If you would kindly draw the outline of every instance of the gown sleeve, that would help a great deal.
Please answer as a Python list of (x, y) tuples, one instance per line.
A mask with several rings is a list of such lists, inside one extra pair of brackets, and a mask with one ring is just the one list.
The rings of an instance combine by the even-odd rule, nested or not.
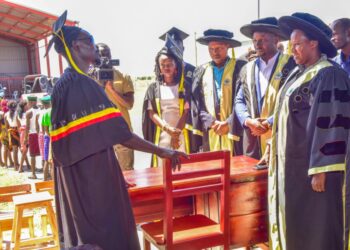
[(96, 82), (89, 78), (78, 74), (69, 72), (64, 74), (55, 86), (52, 96), (52, 112), (51, 116), (52, 126), (52, 131), (50, 132), (54, 159), (58, 166), (70, 166), (85, 158), (108, 148), (116, 144), (120, 144), (131, 138), (132, 134), (127, 125), (120, 112), (109, 100), (101, 87)]
[(338, 67), (334, 66), (322, 70), (310, 86), (310, 90), (311, 96), (310, 100), (311, 108), (307, 126), (307, 135), (309, 136), (310, 150), (310, 160), (308, 174), (311, 175), (319, 173), (345, 170), (345, 159), (347, 148), (350, 123), (350, 81), (346, 73)]

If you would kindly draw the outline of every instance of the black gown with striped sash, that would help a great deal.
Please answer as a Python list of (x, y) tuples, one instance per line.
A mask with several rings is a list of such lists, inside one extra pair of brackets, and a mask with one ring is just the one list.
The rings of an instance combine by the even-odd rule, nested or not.
[(126, 249), (139, 249), (136, 227), (124, 178), (113, 150), (113, 145), (122, 143), (131, 138), (132, 134), (118, 109), (109, 101), (101, 87), (89, 77), (79, 74), (68, 67), (55, 86), (52, 95), (52, 130), (51, 134), (53, 154), (55, 169), (55, 181), (57, 213), (61, 245), (63, 249), (85, 244), (95, 244), (105, 250)]

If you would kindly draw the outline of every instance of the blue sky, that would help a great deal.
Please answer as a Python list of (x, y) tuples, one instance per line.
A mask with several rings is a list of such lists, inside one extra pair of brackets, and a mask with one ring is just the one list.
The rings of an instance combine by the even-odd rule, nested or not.
[[(68, 19), (79, 21), (81, 27), (93, 34), (96, 42), (104, 42), (110, 45), (113, 57), (120, 59), (121, 63), (120, 70), (133, 76), (153, 75), (154, 58), (158, 50), (163, 46), (163, 42), (157, 38), (174, 25), (191, 35), (185, 41), (185, 60), (195, 65), (195, 51), (194, 32), (198, 37), (202, 35), (204, 30), (211, 28), (226, 29), (232, 31), (238, 40), (248, 40), (239, 33), (239, 28), (257, 18), (257, 0), (217, 0), (213, 1), (183, 0), (172, 1), (162, 0), (151, 0), (147, 1), (137, 0), (122, 1), (118, 0), (34, 0), (11, 0), (14, 2), (57, 15), (68, 9)], [(350, 4), (349, 0), (267, 0), (261, 0), (260, 17), (289, 15), (297, 11), (302, 12), (309, 12), (318, 16), (328, 23), (337, 18), (349, 16)], [(198, 65), (210, 60), (205, 46), (197, 44), (198, 52)], [(57, 57), (51, 54), (53, 74), (58, 74)], [(236, 50), (236, 55), (243, 54), (243, 49)], [(43, 67), (43, 74), (46, 68)]]

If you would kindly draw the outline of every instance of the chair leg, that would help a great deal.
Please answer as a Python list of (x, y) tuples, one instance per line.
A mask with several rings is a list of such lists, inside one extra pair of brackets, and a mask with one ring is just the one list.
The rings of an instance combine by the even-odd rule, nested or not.
[(143, 249), (146, 250), (151, 250), (151, 246), (149, 241), (144, 237), (143, 238)]
[(15, 238), (17, 233), (16, 230), (17, 232), (18, 215), (18, 208), (15, 208), (15, 211), (13, 221), (12, 229), (11, 242), (13, 243), (15, 242)]
[(2, 247), (3, 241), (3, 237), (2, 239), (3, 235), (2, 237), (3, 231), (2, 233), (1, 222), (0, 224), (0, 249), (4, 249)]
[(58, 230), (57, 226), (56, 219), (53, 208), (52, 209), (51, 203), (48, 203), (48, 205), (46, 207), (47, 214), (49, 222), (51, 227), (52, 233), (54, 240), (56, 246), (59, 246), (59, 239)]
[(34, 228), (33, 217), (29, 217), (31, 218), (28, 218), (28, 225), (30, 238), (34, 238)]
[(47, 213), (46, 215), (42, 215), (41, 218), (41, 222), (42, 234), (43, 236), (47, 236), (48, 235), (47, 232), (47, 224), (48, 226), (47, 219)]
[(23, 208), (21, 207), (18, 208), (17, 221), (15, 230), (14, 244), (14, 250), (19, 250), (20, 248), (21, 230), (23, 214)]

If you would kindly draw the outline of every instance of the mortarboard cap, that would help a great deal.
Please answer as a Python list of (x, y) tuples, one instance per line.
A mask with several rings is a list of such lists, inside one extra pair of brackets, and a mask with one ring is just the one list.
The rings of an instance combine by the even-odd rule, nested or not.
[(182, 61), (183, 59), (183, 51), (178, 45), (172, 37), (168, 34), (166, 34), (166, 39), (165, 46), (169, 52), (170, 51), (178, 60)]
[[(66, 26), (64, 25), (66, 21), (67, 15), (67, 10), (63, 12), (63, 13), (56, 21), (52, 26), (52, 31), (53, 33), (52, 38), (49, 43), (46, 51), (45, 56), (47, 55), (53, 44), (55, 44), (55, 50), (60, 54), (64, 52), (66, 53), (67, 57), (67, 59), (72, 67), (79, 73), (87, 76), (76, 64), (73, 59), (70, 50), (72, 43), (78, 36), (82, 30), (81, 28), (74, 26)], [(93, 44), (93, 37), (91, 36), (91, 40)]]
[(171, 36), (175, 41), (182, 41), (188, 37), (189, 35), (186, 33), (175, 27), (172, 27), (172, 28), (158, 38), (165, 41), (166, 40), (166, 36), (167, 34)]
[(44, 57), (46, 57), (50, 50), (56, 38), (56, 35), (60, 32), (66, 21), (67, 15), (67, 10), (65, 10), (61, 16), (54, 22), (52, 26), (53, 38), (50, 40), (46, 51)]

